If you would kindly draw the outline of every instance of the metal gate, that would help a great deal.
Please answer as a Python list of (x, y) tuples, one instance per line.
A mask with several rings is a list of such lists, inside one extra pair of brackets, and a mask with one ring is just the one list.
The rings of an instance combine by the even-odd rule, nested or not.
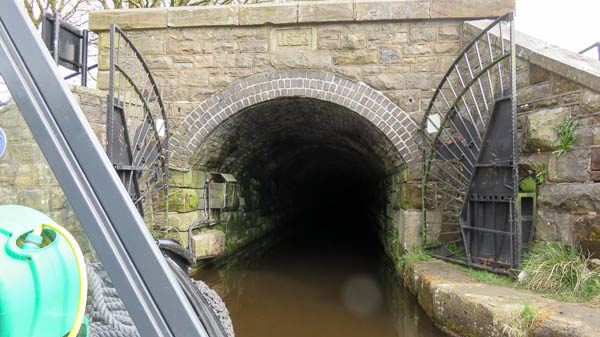
[(110, 25), (110, 63), (107, 126), (107, 154), (134, 203), (150, 229), (156, 228), (167, 223), (168, 202), (168, 143), (169, 133), (166, 113), (156, 84), (141, 54), (121, 29), (114, 25)]
[(423, 174), (422, 183), (423, 205), (423, 226), (422, 230), (425, 248), (434, 256), (479, 268), (507, 274), (517, 267), (525, 245), (529, 245), (534, 221), (518, 221), (517, 204), (519, 197), (516, 110), (516, 59), (514, 39), (514, 13), (510, 12), (494, 21), (468, 44), (446, 73), (434, 94), (426, 112), (421, 126), (423, 155)]

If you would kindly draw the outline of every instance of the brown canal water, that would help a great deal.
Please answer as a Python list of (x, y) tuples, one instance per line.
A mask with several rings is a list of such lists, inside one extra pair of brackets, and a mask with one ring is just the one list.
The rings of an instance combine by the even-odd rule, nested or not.
[(402, 287), (376, 245), (366, 244), (364, 238), (358, 237), (353, 238), (325, 235), (311, 231), (311, 233), (290, 236), (272, 245), (253, 250), (217, 266), (206, 267), (196, 272), (195, 277), (204, 281), (221, 295), (229, 310), (237, 337), (427, 337), (448, 336), (435, 327), (416, 302), (413, 296)]

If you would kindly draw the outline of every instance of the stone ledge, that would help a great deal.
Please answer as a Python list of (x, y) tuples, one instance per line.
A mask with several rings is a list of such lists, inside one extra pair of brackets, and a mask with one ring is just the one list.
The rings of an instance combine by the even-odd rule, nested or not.
[[(548, 43), (544, 41), (517, 31), (515, 35), (515, 41), (517, 48), (517, 56), (533, 64), (553, 72), (575, 82), (600, 92), (600, 63), (596, 60)], [(465, 22), (465, 30), (477, 34), (492, 22), (488, 20)], [(498, 32), (491, 32), (493, 36), (498, 36)], [(504, 36), (509, 36), (506, 29)]]
[(167, 25), (170, 27), (183, 27), (210, 26), (239, 25), (239, 6), (235, 5), (233, 6), (217, 6), (195, 7), (179, 7), (169, 8), (167, 11)]
[(71, 92), (75, 94), (81, 94), (98, 97), (103, 99), (107, 97), (108, 93), (108, 91), (94, 88), (79, 86), (81, 85), (68, 84), (69, 87)]
[(111, 24), (116, 24), (122, 29), (137, 29), (160, 28), (167, 28), (167, 9), (163, 8), (151, 8), (153, 9), (113, 10), (108, 10), (92, 12), (89, 15), (89, 29), (93, 31), (104, 31), (109, 30)]
[(463, 6), (456, 6), (455, 0), (345, 0), (341, 1), (319, 1), (288, 3), (272, 3), (224, 6), (188, 7), (180, 7), (153, 9), (125, 9), (91, 12), (89, 26), (91, 30), (98, 32), (108, 30), (111, 23), (117, 24), (121, 29), (145, 29), (179, 27), (228, 26), (274, 24), (286, 24), (332, 22), (352, 22), (398, 20), (465, 18), (475, 19), (497, 17), (515, 8), (515, 0), (459, 0)]
[(525, 300), (540, 310), (540, 314), (528, 336), (553, 336), (594, 337), (600, 329), (600, 308), (582, 304), (562, 302), (544, 298), (538, 294), (513, 288), (480, 283), (469, 278), (465, 272), (448, 263), (436, 259), (425, 262), (409, 262), (402, 272), (405, 284), (416, 297), (420, 305), (435, 322), (452, 331), (467, 336), (514, 336), (515, 316), (519, 314)]

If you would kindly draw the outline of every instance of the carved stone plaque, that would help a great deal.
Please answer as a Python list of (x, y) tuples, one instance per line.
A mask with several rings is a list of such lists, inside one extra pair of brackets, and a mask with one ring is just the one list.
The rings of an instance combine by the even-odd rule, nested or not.
[(303, 50), (316, 49), (317, 41), (316, 30), (312, 27), (303, 27), (301, 28), (295, 28), (273, 29), (271, 30), (270, 39), (271, 50)]

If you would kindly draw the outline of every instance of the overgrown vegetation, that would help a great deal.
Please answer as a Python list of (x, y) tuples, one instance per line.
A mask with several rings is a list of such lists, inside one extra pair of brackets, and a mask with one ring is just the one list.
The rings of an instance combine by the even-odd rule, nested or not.
[(600, 270), (588, 268), (589, 260), (580, 249), (553, 242), (543, 242), (534, 246), (522, 264), (522, 278), (518, 281), (517, 286), (567, 301), (586, 302), (600, 302)]
[(431, 257), (423, 250), (422, 246), (415, 246), (407, 251), (405, 254), (400, 257), (400, 265), (405, 266), (408, 262), (415, 261), (427, 261), (431, 259)]
[(530, 290), (548, 297), (564, 301), (600, 304), (600, 269), (591, 267), (590, 259), (580, 249), (555, 242), (543, 242), (535, 245), (530, 252), (523, 260), (521, 267), (521, 273), (518, 281), (514, 281), (509, 277), (482, 270), (460, 266), (459, 268), (466, 272), (469, 277), (475, 280), (489, 284)]
[(566, 116), (563, 122), (556, 127), (554, 127), (559, 137), (559, 141), (551, 144), (551, 145), (555, 147), (560, 147), (551, 153), (558, 155), (556, 156), (559, 157), (564, 154), (571, 150), (576, 140), (575, 131), (576, 126), (578, 125), (579, 121), (574, 121), (570, 118)]

